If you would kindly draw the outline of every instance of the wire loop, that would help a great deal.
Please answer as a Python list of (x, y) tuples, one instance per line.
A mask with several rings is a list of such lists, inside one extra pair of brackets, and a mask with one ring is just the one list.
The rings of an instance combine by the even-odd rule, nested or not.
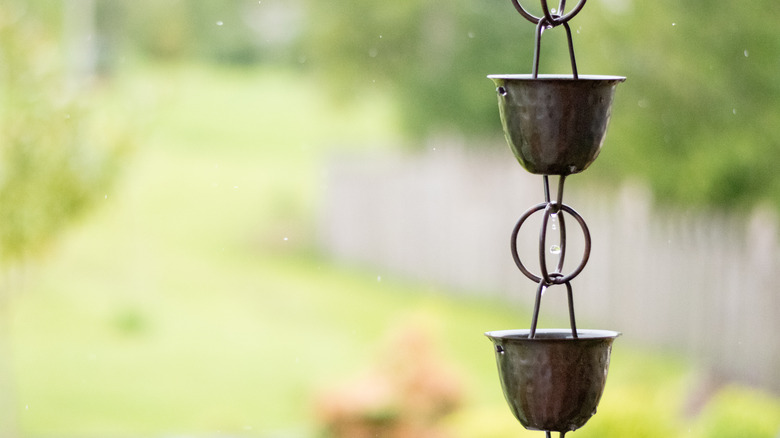
[[(542, 8), (544, 13), (542, 18), (546, 18), (551, 26), (554, 27), (567, 23), (569, 21), (581, 11), (587, 0), (580, 0), (578, 4), (568, 13), (564, 14), (566, 0), (561, 0), (558, 8), (555, 14), (552, 13), (547, 3), (547, 0), (541, 0)], [(542, 17), (537, 17), (527, 11), (519, 2), (519, 0), (511, 0), (516, 10), (525, 18), (534, 24), (538, 24)]]

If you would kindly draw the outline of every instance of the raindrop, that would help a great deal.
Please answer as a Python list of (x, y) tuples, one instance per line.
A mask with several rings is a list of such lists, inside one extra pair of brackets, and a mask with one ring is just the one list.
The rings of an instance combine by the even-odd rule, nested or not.
[(557, 12), (555, 8), (551, 8), (553, 9), (550, 9), (550, 13), (552, 14), (556, 14), (556, 12)]
[(551, 214), (550, 217), (550, 222), (551, 228), (553, 231), (557, 230), (558, 226), (558, 221), (557, 214)]
[(550, 253), (556, 255), (560, 254), (561, 252), (561, 247), (558, 245), (551, 245), (550, 248)]
[(216, 24), (218, 26), (222, 26), (224, 24), (223, 21), (217, 21)]
[(380, 34), (379, 37), (381, 40), (383, 37), (383, 35)]
[(733, 110), (732, 108), (732, 112), (735, 116), (737, 112), (737, 111), (735, 107)]
[(745, 51), (744, 49), (744, 53), (743, 51), (745, 57), (749, 57), (749, 53), (747, 49)]
[(288, 241), (288, 237), (284, 237), (283, 239), (284, 241)]
[(675, 24), (673, 21), (672, 26), (676, 26), (676, 22)]

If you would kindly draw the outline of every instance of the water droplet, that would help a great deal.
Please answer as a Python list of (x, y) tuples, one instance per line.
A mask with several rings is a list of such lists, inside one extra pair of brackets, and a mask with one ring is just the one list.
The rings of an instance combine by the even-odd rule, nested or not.
[(561, 247), (558, 245), (551, 245), (550, 248), (550, 253), (556, 255), (560, 254), (561, 252)]
[(217, 21), (216, 24), (218, 26), (222, 26), (224, 24), (223, 21)]
[(555, 8), (551, 8), (553, 9), (550, 9), (550, 13), (552, 14), (556, 14), (556, 12), (557, 12)]
[(379, 37), (381, 40), (383, 37), (383, 35), (380, 34)]
[(749, 55), (749, 54), (748, 50), (744, 50), (744, 52), (743, 52), (745, 57), (748, 57)]
[(557, 214), (551, 214), (550, 217), (550, 225), (552, 230), (554, 231), (558, 229), (558, 221)]
[(672, 26), (676, 26), (676, 23), (674, 22), (673, 21)]
[(732, 111), (733, 114), (736, 115), (737, 111), (735, 107)]
[(284, 241), (288, 241), (288, 237), (284, 237), (283, 239)]

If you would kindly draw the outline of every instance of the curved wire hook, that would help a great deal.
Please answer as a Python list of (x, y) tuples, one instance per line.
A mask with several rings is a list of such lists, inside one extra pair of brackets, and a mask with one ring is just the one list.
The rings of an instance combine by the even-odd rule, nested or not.
[[(535, 40), (535, 46), (533, 64), (533, 78), (536, 79), (538, 75), (541, 47), (541, 38), (544, 30), (553, 27), (548, 21), (546, 17), (541, 17), (536, 27)], [(579, 78), (578, 73), (573, 45), (572, 33), (568, 22), (564, 22), (563, 25), (566, 32), (573, 77), (575, 79)]]
[[(542, 297), (545, 291), (551, 285), (546, 285), (542, 279), (538, 286), (535, 299), (530, 331), (529, 338), (533, 339), (536, 335)], [(566, 281), (564, 284), (567, 289), (567, 297), (571, 332), (573, 338), (577, 339), (578, 335), (574, 310), (573, 295), (573, 290), (570, 282)], [(559, 276), (562, 274), (557, 274), (555, 275)]]

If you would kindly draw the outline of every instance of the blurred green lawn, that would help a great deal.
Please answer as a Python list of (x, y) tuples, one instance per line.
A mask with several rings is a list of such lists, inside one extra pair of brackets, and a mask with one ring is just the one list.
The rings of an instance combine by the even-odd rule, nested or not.
[[(44, 260), (30, 266), (24, 285), (11, 301), (11, 335), (19, 416), (24, 437), (182, 436), (314, 436), (310, 402), (316, 391), (363, 369), (376, 351), (378, 338), (400, 321), (421, 315), (437, 328), (443, 349), (462, 374), (469, 394), (464, 410), (450, 419), (449, 425), (461, 437), (541, 436), (541, 432), (524, 432), (504, 405), (489, 342), (482, 335), (483, 331), (527, 326), (527, 311), (485, 299), (455, 298), (431, 285), (408, 283), (390, 273), (339, 266), (314, 252), (312, 227), (323, 182), (323, 162), (334, 153), (375, 148), (398, 142), (390, 100), (381, 95), (367, 95), (356, 102), (335, 106), (312, 79), (294, 73), (260, 69), (228, 70), (191, 65), (141, 68), (126, 74), (108, 89), (102, 109), (124, 114), (141, 128), (140, 144), (116, 188), (106, 193), (103, 206), (68, 234)], [(576, 437), (773, 437), (780, 427), (780, 401), (742, 387), (726, 387), (696, 419), (683, 419), (682, 407), (697, 378), (695, 367), (676, 357), (639, 350), (623, 337), (616, 342), (608, 386), (598, 414)]]

